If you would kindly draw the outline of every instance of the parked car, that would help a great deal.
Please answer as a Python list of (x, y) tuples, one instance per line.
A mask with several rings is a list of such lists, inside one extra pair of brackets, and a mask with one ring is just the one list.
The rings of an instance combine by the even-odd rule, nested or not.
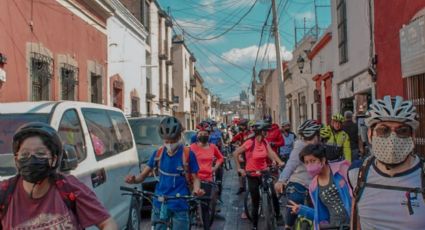
[(99, 199), (108, 210), (121, 229), (139, 229), (140, 221), (140, 201), (129, 196), (122, 196), (119, 187), (125, 185), (124, 177), (130, 173), (135, 174), (140, 171), (137, 150), (129, 124), (122, 112), (118, 109), (98, 104), (71, 101), (53, 102), (43, 101), (45, 102), (32, 102), (0, 103), (0, 180), (13, 176), (16, 172), (11, 143), (13, 135), (18, 127), (27, 122), (36, 121), (48, 123), (57, 130), (65, 146), (73, 151), (64, 151), (64, 155), (61, 170), (64, 174), (72, 174), (94, 191)]
[(183, 138), (183, 142), (184, 142), (186, 146), (190, 146), (192, 142), (191, 143), (193, 136), (197, 135), (197, 132), (192, 130), (186, 130), (188, 131), (184, 131), (182, 138)]
[[(137, 117), (128, 119), (132, 130), (134, 135), (136, 145), (140, 163), (141, 171), (145, 167), (149, 159), (152, 155), (163, 143), (161, 137), (159, 136), (158, 129), (160, 122), (163, 118), (163, 116), (157, 116), (153, 117)], [(144, 190), (147, 190), (153, 192), (155, 189), (158, 177), (157, 179), (154, 174), (149, 175), (142, 184)], [(146, 200), (144, 200), (142, 210), (146, 211), (152, 208), (151, 204)]]

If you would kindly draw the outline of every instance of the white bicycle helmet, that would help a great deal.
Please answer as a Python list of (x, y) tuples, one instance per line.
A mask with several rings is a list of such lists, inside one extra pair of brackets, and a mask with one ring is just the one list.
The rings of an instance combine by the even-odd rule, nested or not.
[(400, 96), (392, 97), (388, 96), (384, 96), (384, 98), (376, 100), (370, 105), (369, 117), (365, 119), (367, 126), (370, 127), (382, 121), (392, 121), (405, 123), (412, 127), (415, 130), (419, 126), (419, 122), (416, 119), (416, 108), (411, 101), (405, 100)]
[(321, 126), (317, 121), (313, 120), (305, 120), (298, 128), (298, 133), (304, 137), (310, 137), (317, 133), (321, 128)]

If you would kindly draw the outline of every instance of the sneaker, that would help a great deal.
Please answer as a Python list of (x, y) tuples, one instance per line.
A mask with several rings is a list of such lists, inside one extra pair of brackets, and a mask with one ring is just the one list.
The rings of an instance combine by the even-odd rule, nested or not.
[(280, 214), (280, 215), (276, 217), (278, 227), (279, 226), (284, 226), (285, 224), (282, 214)]
[(245, 193), (245, 188), (241, 188), (243, 187), (239, 188), (238, 193), (237, 191), (236, 195), (239, 195), (243, 193), (244, 191)]

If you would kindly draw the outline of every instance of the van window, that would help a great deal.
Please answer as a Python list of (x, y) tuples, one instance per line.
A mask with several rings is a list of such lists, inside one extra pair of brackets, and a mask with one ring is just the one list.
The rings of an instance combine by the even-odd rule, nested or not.
[[(126, 129), (122, 127), (127, 124), (124, 117), (119, 113), (117, 112), (100, 109), (82, 109), (82, 112), (87, 125), (94, 150), (95, 156), (98, 161), (109, 157), (115, 155), (128, 149), (132, 147), (131, 133), (126, 134), (125, 131), (119, 132), (120, 129), (124, 130)], [(119, 122), (119, 119), (116, 118), (121, 116), (123, 122)], [(125, 138), (130, 135), (130, 138)]]
[(78, 159), (79, 162), (83, 161), (87, 156), (84, 135), (82, 130), (81, 123), (76, 110), (72, 109), (73, 110), (68, 110), (64, 113), (60, 123), (58, 131), (62, 141), (66, 144), (71, 145), (75, 147)]

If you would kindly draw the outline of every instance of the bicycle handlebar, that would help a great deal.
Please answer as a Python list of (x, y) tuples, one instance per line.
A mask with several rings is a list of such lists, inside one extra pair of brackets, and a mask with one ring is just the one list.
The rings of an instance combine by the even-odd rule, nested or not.
[(276, 170), (283, 169), (283, 167), (276, 166), (273, 166), (269, 167), (263, 170), (250, 170), (245, 172), (249, 175), (250, 174), (259, 174), (264, 175), (262, 174), (270, 173)]
[(189, 201), (194, 200), (204, 200), (209, 199), (211, 198), (200, 197), (189, 195), (184, 195), (176, 194), (175, 196), (159, 195), (156, 194), (148, 191), (140, 190), (133, 188), (122, 186), (120, 186), (120, 190), (123, 191), (129, 192), (133, 194), (137, 194), (137, 195), (153, 197), (158, 199), (158, 201), (163, 202), (169, 200), (180, 199), (184, 199)]

